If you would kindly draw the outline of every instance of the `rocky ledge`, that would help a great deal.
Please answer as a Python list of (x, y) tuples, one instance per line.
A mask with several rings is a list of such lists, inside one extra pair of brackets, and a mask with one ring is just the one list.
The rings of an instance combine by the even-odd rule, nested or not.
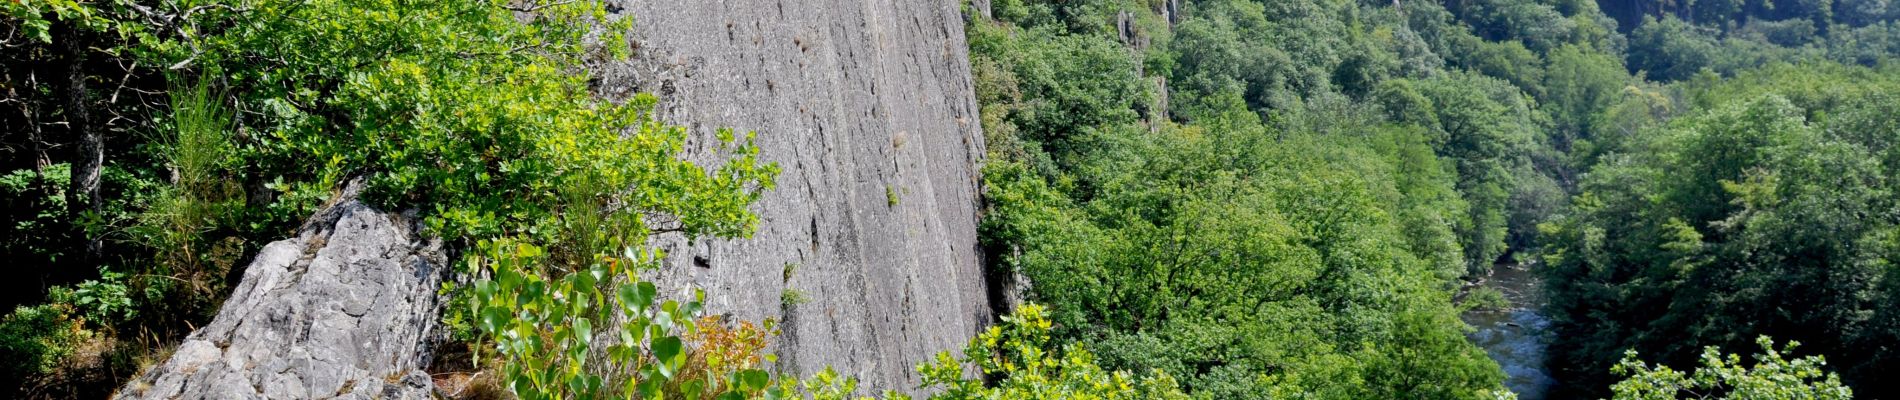
[(313, 216), (295, 237), (266, 245), (246, 270), (241, 282), (210, 324), (191, 333), (167, 360), (121, 388), (115, 399), (383, 398), (416, 399), (431, 398), (434, 389), (423, 369), (429, 362), (429, 346), (440, 333), (438, 290), (446, 264), (438, 242), (421, 238), (413, 216), (377, 210), (355, 200), (350, 189), (341, 199)]

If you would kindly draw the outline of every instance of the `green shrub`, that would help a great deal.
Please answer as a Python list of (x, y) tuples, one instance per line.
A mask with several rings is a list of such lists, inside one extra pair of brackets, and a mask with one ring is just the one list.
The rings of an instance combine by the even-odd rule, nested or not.
[(1495, 288), (1483, 286), (1470, 289), (1464, 296), (1460, 305), (1461, 310), (1482, 310), (1491, 311), (1502, 310), (1511, 307), (1510, 301), (1504, 297), (1502, 292)]
[(0, 205), (6, 206), (3, 210), (10, 224), (0, 225), (0, 253), (17, 257), (12, 260), (18, 262), (17, 256), (31, 256), (48, 260), (57, 260), (68, 256), (62, 242), (66, 238), (56, 233), (67, 229), (66, 200), (63, 190), (70, 182), (70, 165), (61, 163), (48, 166), (42, 169), (23, 169), (9, 172), (0, 176)]
[[(1188, 399), (1168, 374), (1157, 371), (1141, 377), (1126, 371), (1107, 371), (1097, 364), (1093, 355), (1075, 343), (1058, 343), (1052, 335), (1052, 322), (1044, 316), (1044, 307), (1031, 304), (1020, 307), (999, 326), (994, 326), (971, 340), (960, 358), (946, 351), (939, 354), (935, 361), (918, 366), (926, 390), (941, 390), (931, 399), (1048, 399), (1065, 398), (1122, 399)], [(971, 377), (986, 376), (992, 379)]]
[(34, 306), (20, 306), (0, 320), (0, 376), (6, 376), (5, 381), (0, 383), (18, 384), (17, 379), (22, 379), (29, 375), (50, 373), (64, 359), (72, 354), (77, 343), (89, 334), (73, 316), (72, 306), (58, 302)]
[(703, 292), (696, 293), (692, 301), (661, 300), (654, 284), (640, 281), (633, 272), (654, 261), (652, 252), (626, 258), (608, 258), (581, 271), (544, 277), (546, 254), (538, 246), (508, 241), (483, 242), (477, 255), (471, 255), (469, 265), (494, 271), (494, 278), (475, 284), (472, 307), (480, 328), (494, 341), (503, 362), (504, 385), (525, 400), (572, 398), (660, 398), (664, 397), (697, 399), (703, 394), (729, 392), (754, 393), (767, 388), (765, 371), (751, 370), (689, 382), (675, 382), (689, 356), (681, 337), (693, 331)]
[(49, 296), (53, 302), (71, 304), (76, 308), (76, 314), (85, 318), (85, 320), (97, 326), (111, 326), (131, 320), (138, 315), (132, 290), (128, 285), (126, 274), (101, 267), (99, 279), (83, 281), (69, 291)]
[[(686, 128), (661, 124), (650, 118), (654, 97), (604, 99), (591, 90), (586, 64), (624, 58), (628, 49), (622, 36), (632, 19), (610, 16), (599, 2), (529, 2), (512, 6), (478, 0), (431, 0), (411, 2), (321, 0), (312, 2), (246, 6), (241, 13), (207, 11), (198, 25), (220, 27), (189, 42), (155, 46), (154, 54), (169, 64), (188, 60), (202, 72), (226, 77), (239, 109), (252, 110), (238, 126), (247, 173), (276, 189), (265, 221), (302, 219), (342, 180), (361, 175), (369, 180), (369, 198), (395, 208), (420, 207), (433, 233), (469, 245), (484, 238), (525, 235), (546, 243), (568, 230), (558, 224), (582, 221), (553, 217), (576, 211), (569, 205), (612, 208), (608, 214), (664, 216), (653, 231), (681, 231), (691, 235), (743, 235), (755, 220), (743, 210), (769, 182), (773, 166), (758, 162), (749, 136), (721, 130), (718, 152), (734, 161), (709, 170), (677, 159), (685, 149)], [(534, 18), (519, 18), (511, 8), (533, 9)]]
[[(615, 398), (712, 400), (749, 398), (836, 400), (850, 398), (856, 387), (855, 379), (842, 378), (828, 368), (806, 380), (782, 379), (762, 369), (763, 363), (777, 360), (774, 356), (760, 353), (777, 330), (770, 319), (760, 329), (747, 321), (729, 329), (713, 317), (701, 316), (704, 292), (695, 290), (686, 302), (664, 299), (656, 285), (638, 279), (636, 272), (654, 267), (660, 253), (643, 252), (603, 258), (582, 271), (544, 278), (549, 255), (537, 246), (505, 240), (484, 242), (468, 262), (473, 266), (494, 272), (494, 278), (477, 282), (470, 297), (477, 324), (499, 353), (502, 385), (522, 399)], [(905, 398), (888, 392), (887, 398)]]
[(1753, 356), (1754, 364), (1745, 366), (1739, 355), (1722, 353), (1714, 346), (1705, 347), (1700, 358), (1700, 368), (1686, 374), (1664, 365), (1651, 365), (1640, 360), (1636, 351), (1630, 350), (1625, 353), (1623, 360), (1613, 367), (1613, 372), (1628, 377), (1612, 387), (1615, 400), (1711, 399), (1785, 399), (1844, 400), (1853, 398), (1851, 389), (1842, 384), (1838, 376), (1821, 368), (1827, 364), (1822, 356), (1809, 356), (1791, 360), (1784, 357), (1800, 345), (1792, 341), (1779, 349), (1775, 348), (1773, 340), (1765, 335), (1756, 339), (1763, 352)]

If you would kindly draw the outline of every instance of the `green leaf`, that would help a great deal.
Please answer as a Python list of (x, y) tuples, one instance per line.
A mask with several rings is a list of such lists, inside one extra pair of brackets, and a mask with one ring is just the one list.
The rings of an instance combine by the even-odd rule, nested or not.
[(655, 338), (651, 345), (651, 349), (660, 366), (660, 373), (670, 379), (684, 362), (685, 355), (682, 342), (678, 337), (670, 336)]
[(633, 303), (638, 307), (645, 307), (651, 304), (653, 300), (657, 297), (657, 288), (652, 282), (640, 282), (638, 285), (637, 295), (634, 299)]
[(660, 400), (664, 398), (663, 384), (666, 380), (653, 376), (647, 376), (639, 380), (638, 391), (644, 398), (651, 400)]
[(570, 376), (566, 381), (569, 390), (576, 394), (587, 393), (587, 381), (585, 377), (581, 376)]
[(699, 399), (706, 388), (706, 383), (704, 378), (696, 378), (679, 384), (680, 389), (683, 398), (690, 399)]
[(577, 273), (569, 275), (569, 283), (573, 289), (591, 288), (597, 281), (594, 274), (590, 272), (588, 273)]
[(502, 327), (510, 321), (509, 312), (505, 309), (498, 307), (488, 307), (481, 312), (481, 322), (483, 330), (489, 332), (500, 332)]
[(598, 265), (594, 265), (588, 270), (593, 282), (605, 282), (609, 277), (608, 271), (604, 266)]
[(546, 310), (546, 314), (542, 321), (549, 322), (557, 322), (567, 320), (568, 314), (568, 309), (564, 307), (551, 307)]
[(592, 325), (590, 320), (586, 318), (577, 318), (573, 320), (572, 327), (579, 342), (584, 346), (592, 342)]
[(770, 377), (766, 371), (755, 369), (748, 369), (737, 372), (740, 390), (748, 393), (758, 391), (764, 389), (769, 383)]
[(622, 309), (632, 309), (636, 307), (638, 295), (635, 286), (630, 284), (623, 284), (618, 286), (616, 293), (616, 300), (618, 300)]

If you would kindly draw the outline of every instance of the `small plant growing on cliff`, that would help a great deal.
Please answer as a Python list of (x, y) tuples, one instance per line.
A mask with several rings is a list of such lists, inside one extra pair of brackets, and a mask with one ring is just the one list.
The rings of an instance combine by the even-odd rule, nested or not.
[[(478, 253), (470, 257), (470, 264), (495, 271), (494, 278), (477, 283), (471, 298), (479, 329), (493, 340), (501, 358), (501, 384), (521, 399), (616, 398), (709, 400), (720, 399), (783, 399), (842, 400), (852, 398), (857, 383), (828, 369), (805, 380), (779, 379), (761, 368), (777, 358), (763, 352), (772, 336), (780, 334), (775, 321), (727, 323), (715, 317), (700, 315), (704, 292), (695, 290), (687, 301), (663, 299), (654, 283), (639, 280), (634, 271), (655, 266), (661, 254), (644, 250), (606, 258), (582, 270), (550, 278), (537, 273), (548, 267), (549, 254), (539, 247), (515, 241), (501, 240), (482, 243)], [(903, 399), (902, 395), (887, 393), (886, 398)]]
[[(643, 252), (604, 258), (582, 270), (548, 277), (539, 273), (546, 270), (547, 253), (535, 245), (505, 240), (485, 243), (469, 263), (494, 271), (494, 278), (477, 283), (472, 298), (478, 327), (492, 339), (503, 361), (503, 384), (524, 400), (583, 398), (704, 399), (725, 396), (756, 397), (771, 387), (770, 374), (757, 368), (765, 334), (756, 329), (703, 329), (698, 313), (705, 293), (697, 291), (687, 301), (663, 300), (654, 284), (640, 280), (633, 271), (654, 264), (657, 253)], [(688, 338), (714, 345), (688, 348)]]
[(740, 371), (757, 370), (767, 363), (777, 361), (776, 355), (763, 353), (770, 339), (780, 333), (775, 320), (769, 318), (758, 324), (748, 321), (728, 322), (717, 316), (700, 316), (695, 323), (696, 330), (686, 335), (684, 339), (692, 349), (680, 376), (687, 380), (703, 378)]
[(805, 291), (788, 287), (781, 292), (781, 300), (782, 306), (789, 307), (807, 303), (811, 301), (810, 297)]

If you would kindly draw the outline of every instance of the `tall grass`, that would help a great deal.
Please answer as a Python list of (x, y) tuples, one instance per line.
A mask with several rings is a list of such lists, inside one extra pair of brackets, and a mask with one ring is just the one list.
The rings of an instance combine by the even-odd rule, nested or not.
[(174, 168), (176, 183), (187, 192), (187, 196), (203, 199), (221, 195), (226, 182), (222, 174), (232, 155), (234, 146), (231, 137), (233, 114), (231, 108), (223, 105), (224, 94), (213, 90), (208, 83), (200, 83), (172, 88), (171, 94), (173, 131), (165, 148), (165, 154)]
[(157, 318), (194, 317), (211, 307), (224, 287), (226, 274), (238, 255), (236, 242), (208, 240), (207, 235), (218, 226), (220, 218), (242, 203), (242, 191), (226, 176), (236, 151), (231, 134), (234, 113), (224, 102), (225, 96), (204, 82), (174, 86), (170, 92), (170, 125), (155, 141), (171, 172), (172, 185), (154, 198), (140, 218), (136, 233), (155, 253), (155, 261), (136, 278), (142, 292), (154, 294), (156, 298), (142, 299)]

